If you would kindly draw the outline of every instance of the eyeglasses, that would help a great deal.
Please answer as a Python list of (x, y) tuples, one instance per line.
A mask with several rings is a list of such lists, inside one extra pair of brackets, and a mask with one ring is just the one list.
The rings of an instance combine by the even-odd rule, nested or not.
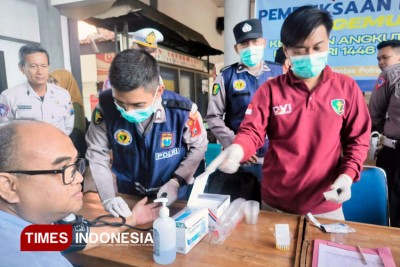
[(58, 174), (62, 173), (63, 181), (64, 185), (68, 185), (72, 183), (75, 179), (76, 177), (76, 173), (78, 172), (82, 175), (84, 174), (86, 167), (86, 160), (83, 158), (78, 158), (75, 163), (74, 163), (70, 165), (66, 166), (59, 170), (34, 170), (30, 171), (26, 170), (26, 171), (22, 170), (2, 171), (0, 171), (0, 172), (9, 173), (14, 173), (31, 175), (52, 174)]

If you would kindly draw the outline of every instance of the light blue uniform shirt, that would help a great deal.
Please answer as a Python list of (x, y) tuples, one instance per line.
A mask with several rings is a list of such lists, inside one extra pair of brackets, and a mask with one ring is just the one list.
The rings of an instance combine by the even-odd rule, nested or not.
[(20, 236), (23, 229), (31, 223), (13, 215), (0, 210), (0, 265), (9, 267), (18, 266), (43, 267), (47, 266), (51, 267), (55, 266), (60, 267), (65, 266), (72, 267), (71, 263), (59, 252), (40, 252), (36, 251), (32, 252), (24, 251), (20, 251)]

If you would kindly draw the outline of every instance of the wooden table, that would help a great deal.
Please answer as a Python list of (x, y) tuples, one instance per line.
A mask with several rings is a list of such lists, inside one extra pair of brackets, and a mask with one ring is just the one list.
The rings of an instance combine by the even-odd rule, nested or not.
[[(177, 253), (176, 261), (169, 266), (188, 266), (192, 267), (203, 266), (227, 266), (231, 267), (254, 266), (261, 266), (266, 267), (271, 266), (298, 266), (300, 257), (300, 250), (302, 242), (304, 223), (304, 217), (300, 216), (262, 211), (259, 216), (257, 225), (248, 225), (244, 222), (240, 223), (231, 236), (226, 239), (223, 245), (212, 245), (207, 242), (207, 236), (186, 255)], [(67, 255), (67, 258), (73, 263), (82, 266), (160, 266), (153, 261), (153, 246), (117, 246), (102, 246), (89, 250)], [(97, 194), (93, 192), (89, 192), (84, 194), (84, 204), (80, 214), (90, 220), (105, 213)], [(288, 223), (292, 234), (291, 246), (289, 251), (280, 251), (275, 248), (274, 225), (278, 223)], [(128, 196), (123, 196), (126, 200), (128, 205), (132, 206), (136, 200)], [(170, 209), (172, 213), (183, 207), (186, 203), (176, 203), (176, 210)]]
[[(397, 266), (400, 266), (400, 228), (387, 227), (346, 221), (346, 223), (357, 231), (341, 237), (336, 235), (336, 238), (341, 238), (340, 242), (344, 240), (343, 244), (350, 245), (359, 245), (363, 248), (367, 248), (390, 247), (393, 258)], [(318, 228), (313, 225), (310, 221), (306, 220), (305, 227), (303, 245), (302, 245), (300, 261), (300, 267), (308, 266), (312, 266), (313, 248), (313, 240), (318, 239), (331, 241), (335, 241), (333, 234), (328, 233), (324, 233)], [(318, 218), (318, 221), (323, 224), (337, 222), (332, 220)]]

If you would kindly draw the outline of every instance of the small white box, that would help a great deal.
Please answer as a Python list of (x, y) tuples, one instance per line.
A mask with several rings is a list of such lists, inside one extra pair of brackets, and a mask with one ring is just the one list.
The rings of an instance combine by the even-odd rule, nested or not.
[(172, 217), (175, 221), (176, 225), (176, 251), (183, 254), (187, 254), (208, 232), (208, 209), (204, 208), (185, 207), (185, 208), (176, 214)]
[(222, 215), (225, 210), (229, 207), (230, 203), (230, 195), (210, 194), (208, 193), (198, 194), (198, 198), (194, 201), (188, 203), (188, 207), (200, 207), (208, 209), (208, 226), (210, 231), (216, 230), (219, 222), (219, 219)]
[(200, 175), (196, 178), (188, 201), (188, 207), (203, 207), (208, 209), (209, 213), (209, 229), (212, 231), (216, 229), (218, 225), (220, 217), (230, 204), (230, 195), (213, 194), (204, 193), (204, 191), (209, 175), (213, 172), (207, 171)]

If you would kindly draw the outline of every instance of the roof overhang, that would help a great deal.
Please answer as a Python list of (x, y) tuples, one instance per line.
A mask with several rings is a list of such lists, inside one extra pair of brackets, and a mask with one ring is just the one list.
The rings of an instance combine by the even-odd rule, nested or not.
[(79, 20), (97, 15), (102, 13), (110, 9), (113, 4), (117, 0), (49, 0), (50, 4), (60, 10), (61, 14), (68, 17)]
[[(219, 55), (224, 53), (222, 51), (212, 48), (208, 43), (204, 36), (181, 23), (151, 7), (138, 0), (117, 0), (110, 9), (103, 13), (89, 18), (84, 21), (90, 24), (113, 31), (116, 29), (118, 32), (135, 31), (147, 27), (155, 28), (161, 32), (164, 36), (164, 40), (161, 45), (187, 54), (199, 57), (207, 55)], [(127, 24), (128, 29), (125, 28)]]

